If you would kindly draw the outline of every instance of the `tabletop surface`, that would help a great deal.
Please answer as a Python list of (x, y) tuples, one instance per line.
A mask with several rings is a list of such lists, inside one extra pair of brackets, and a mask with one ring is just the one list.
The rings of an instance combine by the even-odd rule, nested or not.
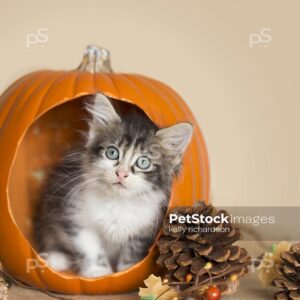
[[(241, 279), (240, 284), (238, 291), (233, 295), (229, 296), (225, 296), (221, 299), (232, 300), (257, 300), (272, 299), (276, 289), (272, 287), (268, 288), (262, 287), (257, 277), (257, 273), (253, 270), (246, 278)], [(56, 299), (43, 293), (39, 291), (32, 290), (23, 288), (12, 284), (10, 291), (8, 300), (50, 300)], [(67, 300), (116, 300), (135, 300), (139, 299), (137, 293), (133, 293), (129, 294), (117, 295), (113, 295), (81, 296), (67, 296)], [(261, 243), (253, 242), (240, 242), (239, 244), (247, 249), (252, 257), (256, 257), (260, 254), (265, 251), (268, 246), (265, 244), (263, 248)]]

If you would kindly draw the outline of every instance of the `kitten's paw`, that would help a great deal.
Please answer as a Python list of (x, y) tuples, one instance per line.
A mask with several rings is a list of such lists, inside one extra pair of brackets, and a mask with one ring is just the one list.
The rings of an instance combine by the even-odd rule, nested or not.
[(71, 266), (71, 264), (68, 258), (64, 253), (56, 251), (52, 251), (48, 253), (47, 254), (45, 258), (49, 266), (56, 271), (64, 271), (68, 270)]
[(110, 267), (106, 266), (94, 265), (92, 265), (87, 268), (86, 268), (80, 272), (80, 275), (84, 276), (82, 277), (92, 278), (96, 278), (98, 277), (107, 275), (113, 273), (112, 269)]
[(120, 272), (124, 270), (128, 269), (134, 265), (136, 263), (119, 263), (117, 266), (117, 271)]

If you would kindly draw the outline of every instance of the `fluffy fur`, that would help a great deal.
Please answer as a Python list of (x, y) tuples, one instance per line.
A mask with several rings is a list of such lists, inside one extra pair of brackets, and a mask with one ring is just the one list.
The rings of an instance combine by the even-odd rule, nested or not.
[(96, 94), (91, 101), (86, 100), (86, 108), (90, 116), (88, 134), (83, 146), (64, 157), (47, 183), (39, 208), (35, 224), (36, 241), (41, 252), (51, 267), (58, 271), (71, 270), (85, 277), (97, 277), (126, 269), (142, 259), (146, 254), (161, 224), (168, 202), (173, 178), (179, 171), (183, 154), (192, 136), (192, 126), (187, 123), (179, 123), (171, 127), (160, 129), (140, 110), (132, 108), (123, 113), (104, 95)]

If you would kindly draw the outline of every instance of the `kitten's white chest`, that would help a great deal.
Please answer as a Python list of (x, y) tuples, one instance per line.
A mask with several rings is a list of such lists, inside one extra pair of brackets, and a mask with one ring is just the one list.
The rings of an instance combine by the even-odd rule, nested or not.
[(145, 197), (136, 198), (132, 197), (128, 198), (124, 197), (114, 197), (104, 196), (92, 191), (82, 194), (82, 206), (78, 214), (79, 221), (88, 227), (91, 226), (96, 227), (100, 230), (101, 234), (106, 240), (120, 242), (126, 241), (130, 236), (143, 235), (143, 231), (152, 229), (155, 227), (157, 220), (160, 216), (159, 210), (160, 208), (160, 204), (164, 197), (163, 192), (154, 192), (149, 194)]

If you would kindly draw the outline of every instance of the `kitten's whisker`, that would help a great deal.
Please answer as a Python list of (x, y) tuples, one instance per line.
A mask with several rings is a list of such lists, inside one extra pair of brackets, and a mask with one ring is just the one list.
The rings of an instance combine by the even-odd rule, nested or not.
[(64, 206), (64, 211), (66, 211), (70, 205), (72, 201), (72, 199), (76, 199), (79, 195), (80, 193), (83, 189), (96, 187), (98, 182), (98, 178), (91, 178), (88, 180), (85, 179), (83, 183), (80, 184), (69, 190), (69, 191), (66, 196), (67, 198), (66, 204)]
[(58, 191), (61, 189), (62, 189), (68, 185), (78, 180), (78, 182), (81, 178), (82, 180), (82, 174), (79, 175), (71, 179), (60, 185), (59, 183), (63, 181), (65, 179), (61, 179), (61, 180), (57, 182), (58, 187), (52, 191), (51, 192), (52, 196), (53, 195)]

